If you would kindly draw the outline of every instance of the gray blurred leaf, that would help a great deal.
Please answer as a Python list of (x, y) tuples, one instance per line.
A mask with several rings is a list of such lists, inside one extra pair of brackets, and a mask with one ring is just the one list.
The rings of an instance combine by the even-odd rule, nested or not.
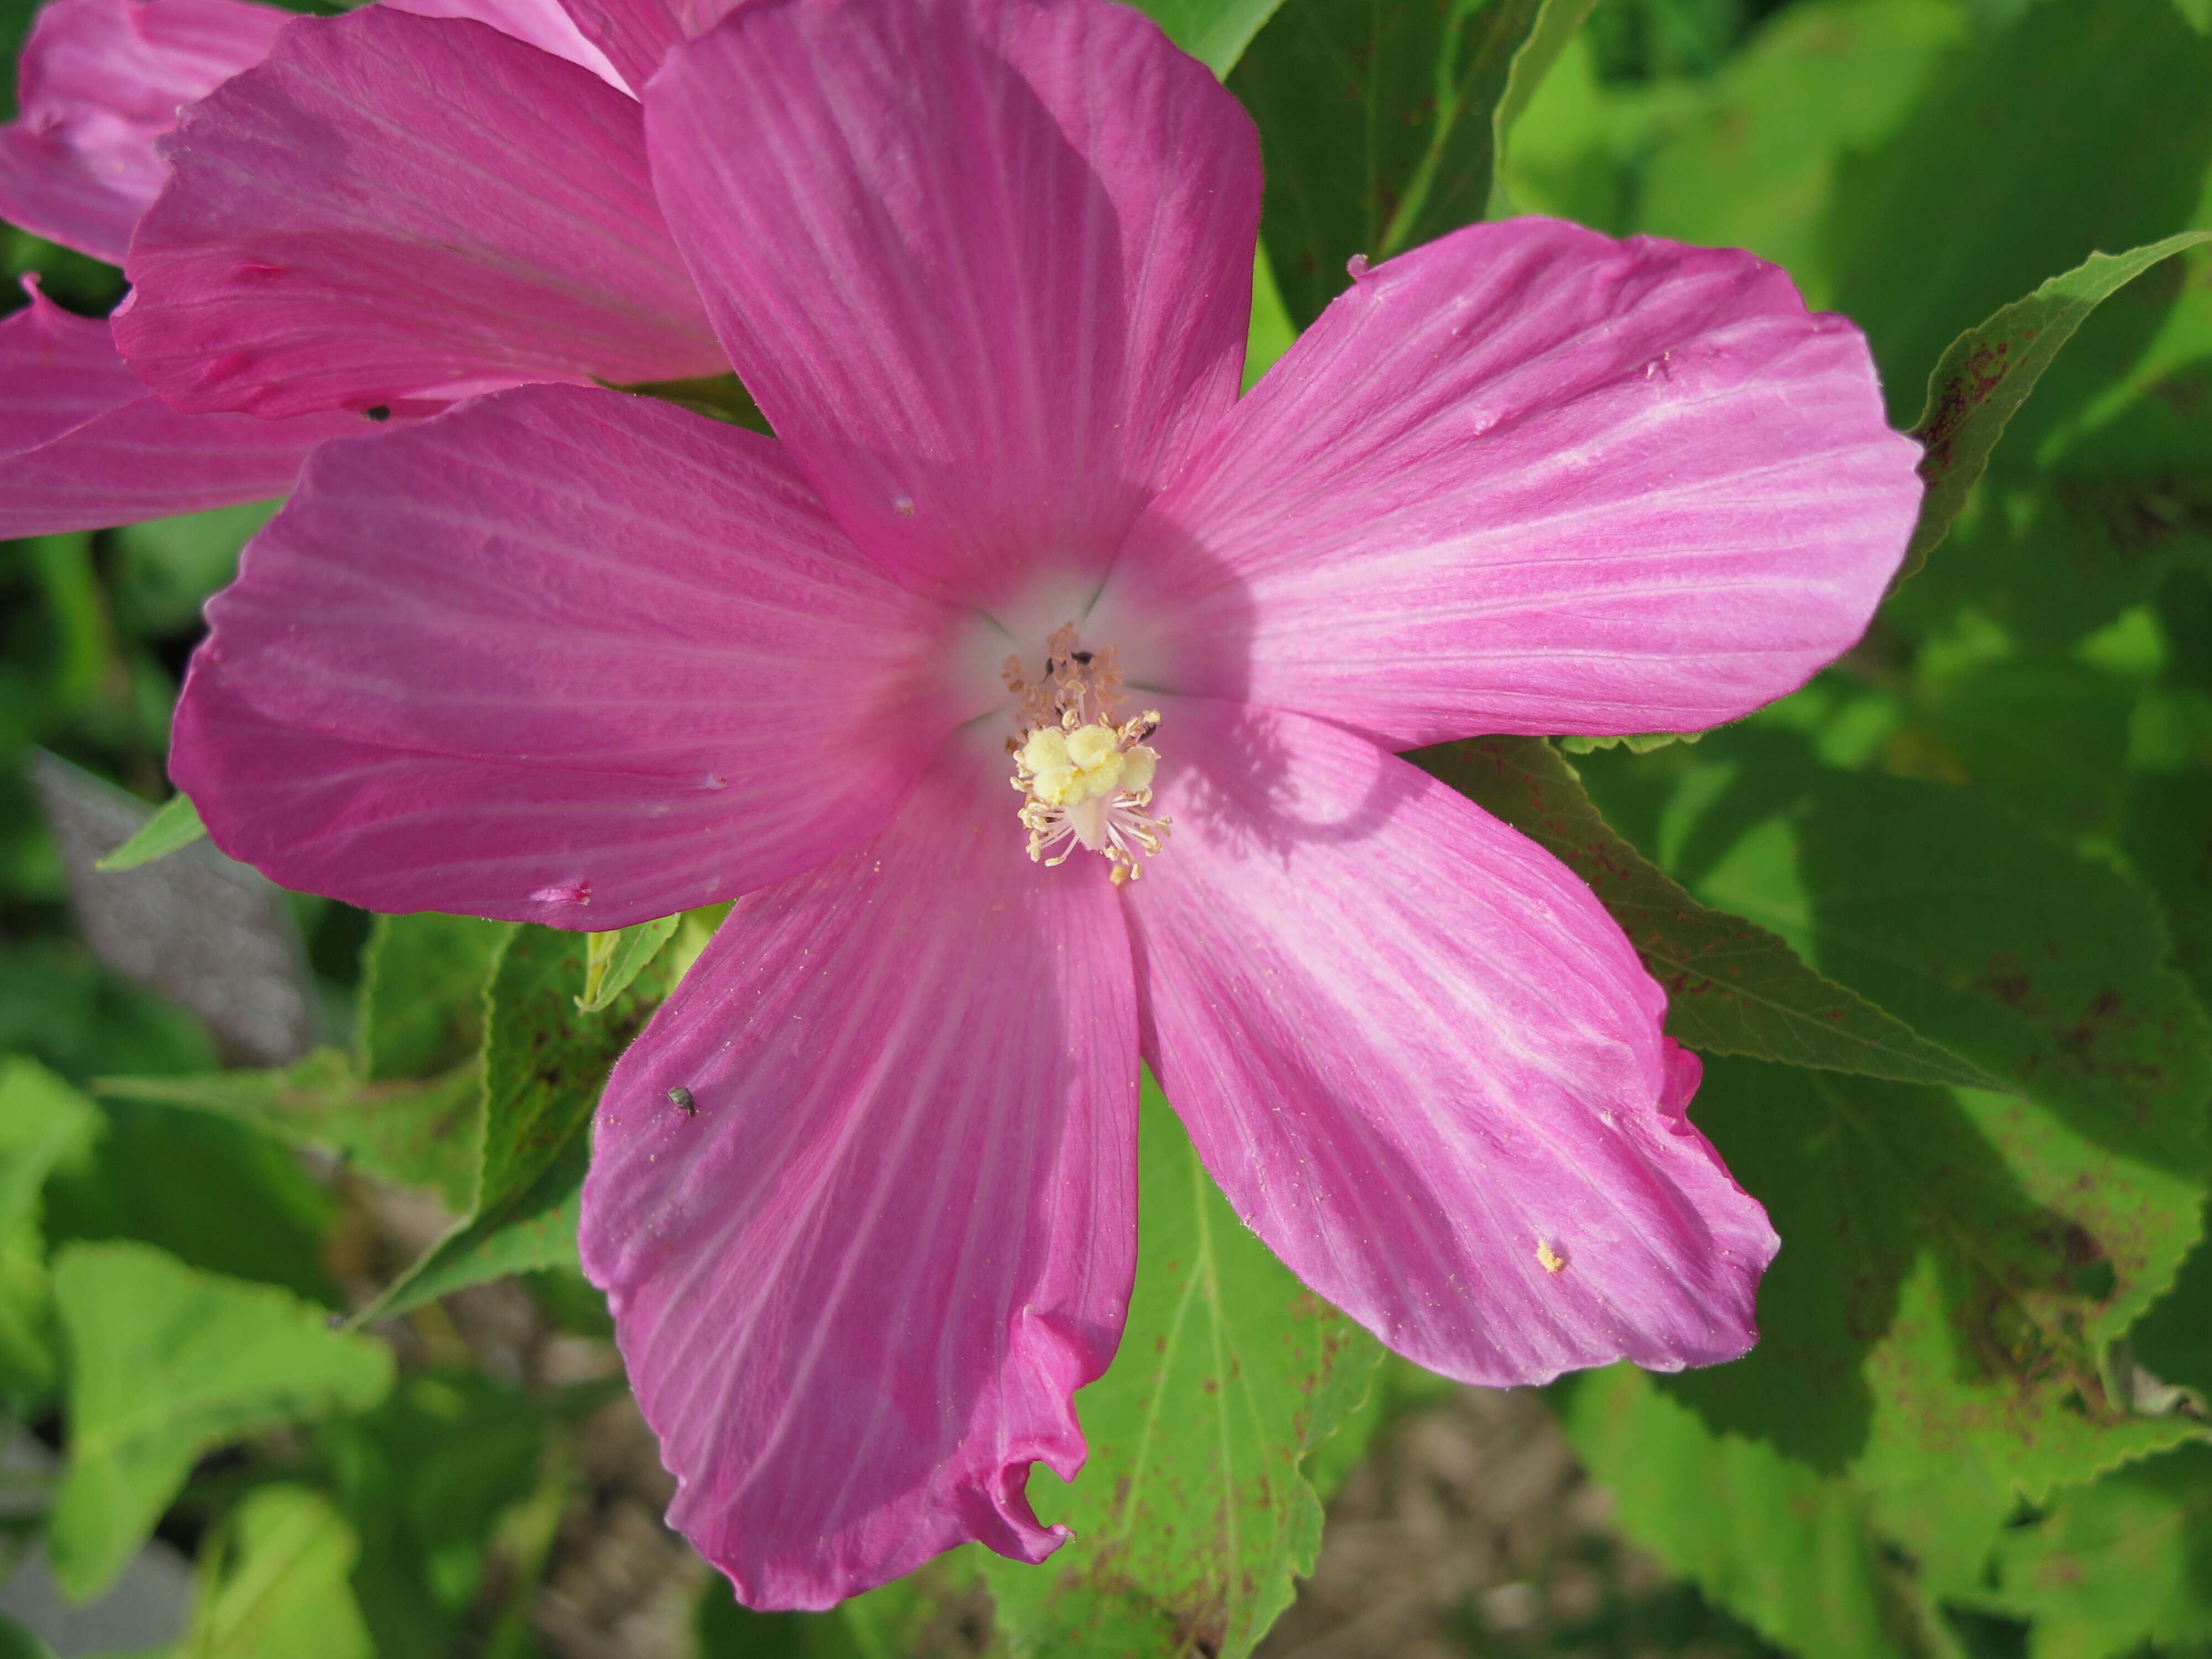
[(305, 1054), (314, 1039), (309, 979), (295, 921), (281, 890), (253, 871), (223, 856), (204, 840), (141, 867), (103, 873), (94, 867), (101, 858), (128, 842), (155, 814), (142, 800), (58, 757), (41, 751), (30, 769), (67, 872), (72, 903), (84, 939), (103, 964), (182, 1006), (207, 1024), (227, 1062), (260, 1066), (280, 1065)]

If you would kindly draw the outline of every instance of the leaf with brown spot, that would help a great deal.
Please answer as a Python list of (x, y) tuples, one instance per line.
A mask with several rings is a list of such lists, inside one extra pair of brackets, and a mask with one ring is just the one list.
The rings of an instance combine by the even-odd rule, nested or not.
[(586, 1015), (576, 1008), (575, 990), (585, 981), (586, 936), (526, 925), (514, 928), (498, 954), (488, 995), (482, 1068), (484, 1105), (480, 1172), (467, 1216), (356, 1318), (358, 1322), (399, 1312), (462, 1286), (528, 1268), (574, 1263), (577, 1199), (588, 1156), (588, 1126), (609, 1071), (666, 989), (659, 981), (626, 991), (601, 1013)]
[(1919, 470), (1928, 489), (1898, 581), (1916, 573), (1948, 532), (2003, 432), (2059, 350), (2105, 299), (2151, 267), (2187, 249), (2212, 240), (2212, 229), (2186, 232), (2118, 254), (2093, 253), (2080, 266), (2045, 281), (2033, 293), (2004, 307), (1954, 341), (1930, 375), (1925, 407), (1911, 434), (1925, 446)]
[(1840, 1477), (1825, 1475), (1755, 1438), (1719, 1434), (1632, 1366), (1621, 1365), (1577, 1380), (1565, 1394), (1564, 1424), (1575, 1450), (1613, 1497), (1624, 1528), (1674, 1571), (1687, 1577), (1776, 1643), (1807, 1659), (1910, 1659), (1945, 1650), (1929, 1605), (1917, 1595), (1908, 1573), (1881, 1549), (1865, 1497)]
[(2171, 939), (2156, 905), (2140, 883), (2106, 863), (2091, 861), (2002, 806), (1948, 786), (1913, 780), (1812, 772), (1788, 835), (1768, 840), (1765, 858), (1792, 860), (1818, 966), (2072, 1124), (2087, 1138), (2155, 1168), (2199, 1180), (2205, 1169), (2204, 1105), (2212, 1094), (2212, 1023), (2169, 963)]
[(1750, 1439), (1813, 1474), (1849, 1481), (1881, 1532), (1916, 1559), (1930, 1595), (1970, 1592), (2002, 1524), (2024, 1492), (2030, 1499), (2201, 1433), (2187, 1420), (2136, 1416), (2106, 1391), (2106, 1347), (2195, 1241), (2203, 1177), (2166, 1174), (2092, 1142), (2029, 1101), (1984, 1092), (1921, 1088), (1725, 1058), (1711, 1063), (1692, 1111), (1738, 1179), (1765, 1204), (1785, 1245), (1761, 1288), (1761, 1342), (1742, 1361), (1656, 1380), (1656, 1388), (1697, 1413), (1711, 1435)]
[[(1928, 1594), (1980, 1598), (1990, 1550), (2015, 1506), (2203, 1432), (2185, 1418), (2137, 1415), (2108, 1378), (2113, 1345), (2170, 1284), (2197, 1238), (2209, 1178), (2204, 1107), (2212, 1092), (2211, 1026), (2167, 960), (2170, 940), (2141, 885), (1984, 799), (1941, 785), (1793, 764), (1772, 732), (1711, 735), (1697, 763), (1735, 769), (1727, 787), (1679, 798), (1674, 824), (1701, 896), (1727, 902), (1797, 939), (1818, 968), (2008, 1083), (2008, 1092), (1925, 1088), (1726, 1058), (1712, 1061), (1692, 1112), (1745, 1187), (1767, 1206), (1784, 1247), (1761, 1289), (1761, 1343), (1745, 1360), (1658, 1382), (1719, 1433), (1755, 1438), (1864, 1494), (1880, 1534), (1916, 1561)], [(1591, 765), (1601, 800), (1632, 774)]]
[(2050, 1510), (2028, 1525), (2009, 1529), (1999, 1541), (1995, 1587), (2007, 1607), (2033, 1617), (2037, 1654), (2054, 1659), (2098, 1659), (2155, 1644), (2161, 1649), (2212, 1639), (2212, 1446), (2184, 1446), (2061, 1495)]
[(1739, 1054), (1906, 1082), (2002, 1087), (2000, 1079), (1928, 1039), (1872, 1002), (1809, 968), (1780, 937), (1746, 920), (1703, 905), (1644, 858), (1606, 823), (1571, 765), (1540, 738), (1486, 738), (1422, 750), (1412, 759), (1557, 855), (1584, 880), (1621, 925), (1648, 969), (1668, 992), (1668, 1033), (1699, 1053)]
[(1899, 1484), (1936, 1467), (1984, 1464), (2000, 1491), (2014, 1480), (2042, 1491), (2172, 1439), (2172, 1426), (2131, 1418), (2107, 1397), (2100, 1370), (2105, 1346), (2166, 1282), (2195, 1237), (2202, 1175), (2166, 1175), (2095, 1144), (2027, 1100), (1990, 1093), (1923, 1089), (1732, 1060), (1713, 1062), (1692, 1110), (1740, 1181), (1765, 1203), (1786, 1245), (1762, 1287), (1760, 1344), (1746, 1359), (1663, 1383), (1719, 1428), (1756, 1436), (1824, 1472), (1853, 1472), (1872, 1486)]

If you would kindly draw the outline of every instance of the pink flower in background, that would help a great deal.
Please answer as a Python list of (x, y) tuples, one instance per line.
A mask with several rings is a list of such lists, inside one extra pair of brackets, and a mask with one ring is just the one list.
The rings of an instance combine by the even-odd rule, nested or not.
[[(680, 1485), (671, 1517), (757, 1607), (823, 1607), (969, 1538), (1030, 1561), (1057, 1546), (1023, 1496), (1032, 1461), (1072, 1477), (1084, 1456), (1070, 1396), (1111, 1358), (1133, 1279), (1138, 1062), (1150, 1064), (1237, 1210), (1309, 1285), (1422, 1365), (1479, 1383), (1524, 1383), (1622, 1357), (1665, 1370), (1741, 1355), (1774, 1234), (1684, 1115), (1698, 1067), (1661, 1035), (1664, 999), (1616, 925), (1564, 866), (1392, 752), (1478, 733), (1688, 731), (1733, 718), (1791, 689), (1857, 638), (1899, 559), (1918, 501), (1914, 446), (1887, 430), (1864, 343), (1756, 258), (1526, 220), (1474, 227), (1363, 273), (1252, 393), (1237, 399), (1261, 181), (1254, 132), (1234, 100), (1138, 14), (1097, 0), (797, 0), (742, 9), (672, 54), (643, 94), (653, 185), (725, 349), (780, 434), (774, 441), (611, 391), (538, 386), (481, 398), (418, 425), (324, 447), (212, 615), (179, 714), (172, 768), (224, 848), (289, 884), (384, 910), (441, 909), (602, 930), (728, 898), (731, 917), (608, 1084), (584, 1197), (583, 1261), (609, 1296), (634, 1388)], [(179, 323), (173, 396), (249, 379)]]
[(0, 322), (0, 537), (106, 526), (282, 494), (314, 443), (359, 429), (364, 410), (424, 413), (468, 392), (538, 380), (622, 382), (716, 374), (727, 368), (653, 201), (638, 104), (552, 0), (393, 0), (338, 20), (304, 19), (245, 0), (58, 0), (41, 12), (21, 61), (21, 118), (0, 131), (0, 218), (109, 262), (125, 263), (136, 288), (110, 325), (72, 316), (42, 299)]

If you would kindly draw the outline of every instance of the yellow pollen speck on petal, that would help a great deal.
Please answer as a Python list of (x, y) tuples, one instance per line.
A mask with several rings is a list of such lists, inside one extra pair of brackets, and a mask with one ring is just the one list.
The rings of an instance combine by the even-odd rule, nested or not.
[(1536, 1246), (1536, 1259), (1547, 1273), (1555, 1274), (1562, 1271), (1566, 1264), (1565, 1259), (1555, 1250), (1548, 1242), (1539, 1240)]

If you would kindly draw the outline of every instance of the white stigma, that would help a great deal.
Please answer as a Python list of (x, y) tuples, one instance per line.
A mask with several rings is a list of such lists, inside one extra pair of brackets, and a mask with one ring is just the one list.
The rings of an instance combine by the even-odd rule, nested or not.
[(1158, 854), (1170, 823), (1148, 811), (1159, 756), (1146, 742), (1160, 724), (1157, 710), (1117, 724), (1113, 713), (1125, 699), (1112, 647), (1094, 653), (1079, 648), (1073, 623), (1060, 628), (1048, 642), (1044, 678), (1033, 684), (1025, 678), (1018, 658), (1007, 659), (1005, 683), (1021, 700), (1021, 732), (1007, 744), (1014, 763), (1013, 787), (1025, 797), (1018, 817), (1028, 832), (1030, 859), (1057, 866), (1080, 847), (1107, 857), (1115, 885), (1141, 874), (1139, 857)]

